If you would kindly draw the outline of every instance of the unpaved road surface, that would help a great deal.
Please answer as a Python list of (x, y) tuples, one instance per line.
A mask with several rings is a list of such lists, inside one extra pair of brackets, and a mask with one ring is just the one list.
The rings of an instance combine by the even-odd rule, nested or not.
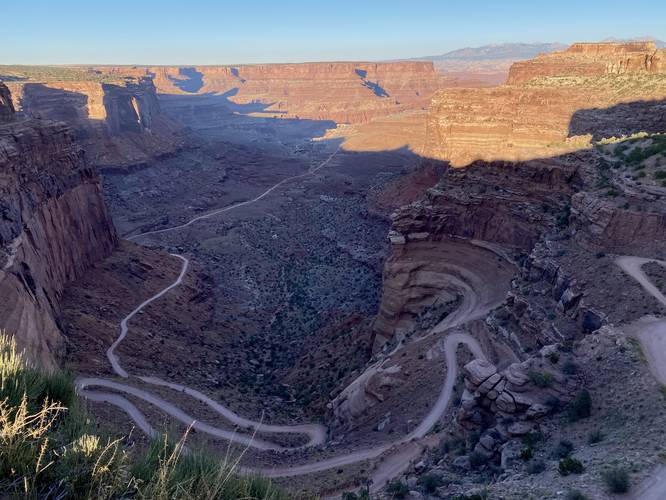
[[(633, 326), (638, 328), (636, 335), (641, 345), (642, 350), (656, 379), (662, 384), (666, 384), (666, 318), (647, 317), (642, 319)], [(666, 308), (666, 297), (650, 280), (641, 268), (645, 264), (654, 262), (666, 267), (666, 262), (654, 259), (629, 256), (624, 256), (616, 259), (616, 264), (630, 276), (640, 283), (643, 288)], [(632, 497), (639, 500), (666, 500), (666, 466), (659, 466), (653, 472), (651, 476), (638, 485)]]
[[(447, 368), (445, 377), (440, 388), (433, 389), (440, 392), (436, 402), (417, 427), (408, 435), (391, 443), (348, 453), (327, 459), (299, 465), (257, 470), (243, 469), (249, 472), (258, 472), (269, 477), (288, 477), (318, 472), (386, 455), (384, 459), (371, 474), (374, 490), (381, 488), (387, 481), (404, 471), (411, 461), (420, 455), (430, 440), (426, 435), (440, 418), (450, 403), (457, 374), (456, 349), (463, 343), (475, 357), (485, 358), (480, 346), (473, 337), (456, 329), (467, 322), (481, 317), (492, 309), (500, 298), (496, 298), (492, 301), (481, 301), (477, 292), (452, 274), (451, 279), (457, 283), (464, 296), (460, 307), (432, 329), (426, 336), (413, 341), (418, 342), (430, 335), (450, 332), (444, 342), (445, 359)], [(260, 450), (284, 451), (292, 449), (256, 437), (217, 427), (198, 421), (177, 406), (145, 390), (134, 387), (125, 382), (98, 378), (78, 378), (77, 387), (81, 395), (91, 400), (105, 402), (116, 406), (125, 411), (141, 430), (151, 436), (157, 433), (139, 409), (119, 393), (130, 395), (158, 408), (176, 420), (203, 433)], [(318, 424), (284, 425), (272, 425), (250, 420), (238, 415), (230, 409), (194, 389), (154, 377), (138, 377), (144, 383), (168, 388), (191, 397), (207, 406), (233, 424), (262, 433), (286, 433), (307, 435), (309, 439), (307, 443), (296, 448), (316, 446), (326, 442), (327, 428)], [(180, 284), (188, 269), (189, 261), (184, 255), (170, 254), (182, 261), (181, 270), (176, 280), (139, 305), (120, 322), (120, 335), (107, 351), (107, 356), (115, 373), (123, 379), (133, 379), (122, 366), (115, 350), (129, 333), (130, 321), (136, 314)], [(194, 218), (180, 225), (151, 231), (131, 236), (133, 240), (169, 231), (176, 231), (190, 226), (200, 220), (210, 218), (259, 201), (287, 182), (313, 174), (327, 165), (336, 154), (337, 149), (321, 163), (302, 174), (284, 179), (271, 187), (255, 198), (219, 209)], [(107, 393), (89, 389), (94, 387), (105, 388), (115, 391)], [(404, 346), (400, 343), (393, 352), (400, 350)]]

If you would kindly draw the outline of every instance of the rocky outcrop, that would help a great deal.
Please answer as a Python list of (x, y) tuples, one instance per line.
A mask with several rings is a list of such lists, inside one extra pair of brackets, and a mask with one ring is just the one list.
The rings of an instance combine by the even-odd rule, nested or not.
[(63, 121), (72, 127), (75, 137), (86, 149), (92, 162), (98, 167), (124, 167), (145, 163), (156, 157), (173, 152), (181, 145), (178, 135), (179, 126), (162, 112), (151, 78), (138, 78), (126, 78), (113, 83), (98, 81), (34, 82), (14, 82), (10, 84), (16, 109), (24, 116)]
[[(303, 118), (341, 122), (365, 122), (373, 118), (411, 109), (426, 108), (434, 92), (452, 81), (438, 74), (430, 62), (367, 63), (363, 62), (335, 62), (331, 63), (267, 64), (231, 66), (171, 67), (101, 67), (95, 69), (112, 74), (132, 72), (138, 75), (149, 75), (153, 77), (159, 93), (184, 95), (203, 94), (214, 94), (224, 98), (218, 105), (223, 106), (226, 98), (229, 109), (239, 105), (245, 106), (245, 112), (255, 112), (263, 115), (284, 118)], [(190, 99), (191, 104), (196, 105), (196, 100)], [(209, 100), (204, 105), (211, 105)]]
[(655, 43), (651, 41), (643, 42), (609, 43), (575, 43), (565, 50), (514, 63), (510, 68), (508, 84), (520, 84), (539, 77), (556, 77), (561, 76), (594, 77), (632, 73), (661, 73), (666, 72), (666, 49), (657, 49)]
[(648, 210), (639, 210), (620, 207), (613, 201), (588, 192), (582, 192), (572, 196), (572, 222), (576, 231), (578, 239), (581, 243), (611, 252), (648, 256), (652, 256), (662, 251), (666, 245), (666, 213), (662, 211)]
[(478, 453), (490, 457), (500, 452), (504, 443), (538, 430), (539, 420), (555, 411), (572, 399), (576, 391), (581, 385), (581, 381), (576, 375), (568, 375), (562, 372), (563, 363), (559, 361), (562, 355), (554, 344), (543, 348), (538, 354), (521, 363), (514, 363), (501, 371), (487, 360), (477, 359), (464, 366), (465, 386), (461, 399), (461, 404), (456, 417), (459, 425), (468, 430), (486, 427), (488, 422), (495, 424), (484, 431), (474, 449)]
[[(566, 51), (544, 55), (532, 60), (513, 63), (508, 85), (488, 89), (444, 89), (434, 94), (427, 119), (425, 155), (449, 161), (456, 166), (464, 166), (476, 160), (509, 160), (516, 161), (551, 156), (589, 147), (590, 141), (620, 135), (633, 127), (638, 118), (621, 106), (611, 109), (615, 115), (623, 111), (634, 121), (619, 120), (617, 116), (611, 116), (605, 110), (621, 103), (650, 99), (657, 101), (666, 99), (666, 70), (663, 53), (647, 42), (631, 44), (576, 44)], [(663, 114), (644, 117), (646, 121), (663, 118)], [(582, 109), (588, 110), (583, 114), (577, 112)]]
[(13, 120), (15, 111), (12, 103), (10, 91), (5, 85), (0, 82), (0, 123), (5, 123)]
[(79, 277), (95, 262), (109, 255), (117, 242), (116, 233), (104, 201), (98, 176), (85, 159), (82, 149), (73, 141), (70, 129), (62, 123), (43, 122), (39, 120), (25, 120), (3, 123), (0, 127), (0, 215), (0, 294), (3, 302), (0, 311), (0, 328), (15, 335), (19, 347), (26, 349), (31, 357), (47, 367), (53, 367), (64, 340), (58, 323), (59, 299), (66, 284)]

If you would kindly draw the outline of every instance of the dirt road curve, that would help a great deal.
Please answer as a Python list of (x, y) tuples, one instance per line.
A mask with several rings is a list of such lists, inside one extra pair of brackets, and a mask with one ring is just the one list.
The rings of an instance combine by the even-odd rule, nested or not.
[[(372, 476), (373, 488), (377, 489), (404, 470), (411, 460), (419, 456), (425, 444), (430, 444), (426, 435), (441, 417), (450, 402), (457, 374), (456, 351), (460, 344), (465, 344), (475, 357), (484, 357), (478, 342), (466, 333), (453, 331), (459, 326), (488, 312), (496, 304), (479, 300), (477, 293), (466, 284), (452, 275), (465, 295), (460, 307), (432, 329), (428, 335), (451, 331), (444, 343), (447, 371), (436, 402), (418, 426), (408, 435), (390, 444), (356, 451), (335, 457), (306, 464), (261, 470), (245, 470), (249, 472), (258, 472), (270, 477), (296, 476), (330, 469), (377, 457), (387, 454)], [(140, 410), (120, 393), (130, 395), (158, 408), (185, 425), (191, 425), (200, 432), (258, 449), (283, 451), (291, 449), (251, 435), (246, 435), (200, 422), (175, 405), (145, 390), (117, 381), (98, 378), (78, 378), (77, 383), (78, 392), (85, 398), (115, 405), (125, 411), (141, 430), (149, 435), (155, 435), (155, 431)], [(236, 414), (232, 410), (191, 388), (162, 380), (156, 377), (138, 377), (143, 383), (169, 388), (205, 404), (233, 424), (263, 434), (282, 433), (303, 434), (308, 436), (308, 442), (298, 448), (320, 445), (326, 443), (327, 431), (325, 427), (317, 424), (287, 425), (272, 425), (247, 419)], [(180, 284), (188, 269), (189, 260), (182, 255), (170, 254), (182, 261), (181, 271), (174, 282), (140, 304), (120, 322), (120, 335), (107, 351), (107, 356), (115, 373), (122, 378), (131, 380), (130, 376), (122, 367), (115, 350), (128, 335), (130, 320), (140, 311)], [(304, 173), (281, 181), (253, 199), (223, 208), (195, 218), (181, 225), (143, 233), (129, 237), (134, 239), (187, 227), (198, 221), (259, 201), (279, 187), (287, 182), (313, 174), (328, 164), (337, 153), (337, 149), (320, 164)], [(112, 389), (112, 394), (89, 389), (93, 387)]]
[[(657, 380), (662, 384), (666, 384), (666, 318), (647, 317), (642, 319), (633, 326), (638, 326), (637, 336), (652, 372)], [(666, 308), (666, 296), (651, 282), (642, 269), (643, 264), (654, 262), (666, 267), (666, 262), (652, 259), (628, 256), (616, 258), (616, 264), (626, 273), (640, 283), (644, 289)], [(666, 466), (659, 466), (653, 472), (650, 477), (638, 485), (632, 497), (638, 500), (662, 500), (666, 498)]]

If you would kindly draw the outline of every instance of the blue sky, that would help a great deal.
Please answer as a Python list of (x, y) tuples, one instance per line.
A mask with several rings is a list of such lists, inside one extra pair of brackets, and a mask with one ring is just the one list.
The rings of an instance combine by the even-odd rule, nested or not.
[(189, 0), (172, 1), (116, 0), (3, 0), (0, 36), (0, 64), (61, 64), (84, 63), (135, 64), (220, 64), (338, 60), (375, 60), (432, 55), (463, 47), (505, 42), (554, 42), (593, 41), (612, 36), (620, 38), (649, 35), (666, 40), (666, 1), (556, 1), (534, 0), (529, 1), (333, 0), (284, 1), (254, 0), (217, 1)]

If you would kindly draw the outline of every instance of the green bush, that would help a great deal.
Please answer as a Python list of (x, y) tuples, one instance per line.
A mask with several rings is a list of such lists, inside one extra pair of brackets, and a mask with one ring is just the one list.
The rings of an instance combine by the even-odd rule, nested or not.
[(591, 395), (587, 389), (581, 389), (570, 404), (568, 408), (568, 415), (569, 421), (574, 422), (578, 421), (584, 418), (588, 418), (591, 414), (591, 408), (592, 404), (591, 399)]
[(562, 372), (567, 375), (572, 375), (576, 374), (578, 370), (578, 366), (570, 359), (568, 359), (563, 363), (562, 368)]
[(584, 467), (581, 461), (572, 457), (565, 457), (559, 461), (559, 471), (561, 475), (565, 476), (571, 474), (580, 474), (584, 471)]
[(519, 456), (522, 460), (527, 461), (529, 461), (533, 456), (533, 449), (530, 447), (523, 447), (520, 452)]
[(598, 430), (591, 431), (589, 435), (588, 436), (588, 444), (595, 444), (600, 442), (604, 440), (605, 436), (605, 435), (601, 430), (597, 429)]
[(603, 480), (610, 493), (626, 493), (630, 487), (630, 480), (628, 472), (622, 468), (616, 467), (603, 472), (602, 475)]
[(486, 464), (488, 460), (487, 456), (480, 452), (474, 451), (469, 454), (470, 463), (473, 468), (479, 468)]
[(443, 485), (443, 479), (439, 476), (435, 474), (428, 473), (418, 478), (417, 484), (424, 492), (429, 493), (435, 493), (438, 488)]
[(553, 381), (553, 375), (547, 372), (540, 373), (540, 372), (531, 371), (527, 374), (530, 380), (535, 386), (542, 388), (546, 388), (551, 386)]
[(409, 489), (406, 484), (399, 480), (394, 480), (388, 484), (386, 490), (388, 494), (389, 494), (391, 498), (400, 499), (404, 499), (409, 493)]

